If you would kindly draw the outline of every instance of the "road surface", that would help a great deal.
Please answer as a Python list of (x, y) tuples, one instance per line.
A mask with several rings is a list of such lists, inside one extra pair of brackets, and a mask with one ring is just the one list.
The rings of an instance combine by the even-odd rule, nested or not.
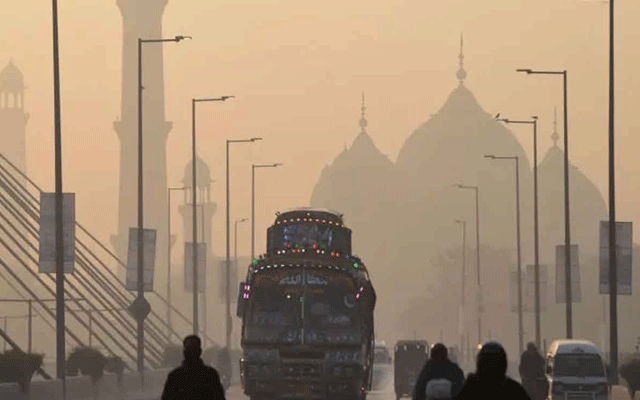
[[(383, 390), (371, 392), (367, 395), (367, 400), (396, 400), (392, 383)], [(237, 386), (230, 389), (227, 393), (227, 400), (248, 400), (248, 397), (243, 394), (241, 388)], [(618, 386), (613, 388), (613, 392), (610, 400), (629, 400), (629, 396), (625, 387)], [(160, 395), (158, 394), (150, 397), (128, 398), (131, 400), (159, 400)]]

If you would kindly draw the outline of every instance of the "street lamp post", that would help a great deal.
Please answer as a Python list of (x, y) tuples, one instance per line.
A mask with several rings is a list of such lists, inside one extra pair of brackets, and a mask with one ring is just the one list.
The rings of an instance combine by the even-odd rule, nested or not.
[(197, 254), (197, 195), (196, 160), (196, 104), (202, 102), (226, 101), (228, 99), (234, 98), (234, 96), (223, 96), (216, 98), (192, 98), (192, 186), (192, 217), (193, 259), (193, 334), (197, 335), (199, 331), (198, 315), (197, 266), (198, 259)]
[[(168, 39), (138, 39), (138, 243), (137, 247), (138, 255), (137, 282), (137, 296), (139, 301), (144, 302), (144, 256), (143, 231), (144, 221), (143, 217), (144, 213), (143, 200), (143, 98), (142, 93), (143, 89), (142, 72), (142, 45), (148, 43), (178, 42), (191, 37), (187, 36), (175, 36), (174, 38)], [(143, 374), (144, 362), (144, 320), (138, 316), (137, 321), (137, 369), (141, 376), (142, 385), (144, 385), (144, 378)]]
[(467, 186), (459, 184), (456, 184), (453, 186), (459, 189), (470, 190), (475, 190), (476, 210), (476, 237), (477, 247), (476, 252), (477, 264), (477, 286), (478, 290), (477, 307), (478, 343), (481, 344), (482, 342), (482, 322), (481, 318), (482, 310), (482, 292), (480, 266), (480, 239), (479, 216), (479, 190), (478, 186)]
[[(207, 279), (206, 268), (204, 276), (205, 282), (203, 283), (202, 302), (203, 305), (202, 310), (202, 318), (203, 326), (202, 330), (203, 336), (202, 343), (204, 348), (206, 349), (207, 343), (207, 302)], [(197, 206), (201, 209), (201, 235), (203, 243), (207, 243), (208, 252), (212, 245), (207, 239), (205, 235), (205, 208), (204, 197), (202, 203)], [(197, 240), (194, 241), (197, 243)], [(205, 256), (206, 259), (206, 253)]]
[(60, 76), (59, 59), (58, 13), (57, 0), (52, 0), (53, 54), (54, 107), (54, 139), (55, 173), (55, 228), (56, 246), (55, 250), (56, 256), (56, 359), (57, 378), (62, 380), (62, 399), (66, 400), (65, 324), (64, 297), (64, 236), (62, 224), (63, 218), (63, 194), (62, 177), (61, 122)]
[[(462, 260), (461, 283), (461, 308), (459, 317), (460, 321), (464, 321), (465, 297), (466, 266), (466, 220), (455, 220), (455, 222), (462, 225)], [(461, 330), (460, 331), (461, 351), (465, 350), (464, 349), (464, 338), (462, 326), (460, 326)]]
[(609, 109), (608, 128), (609, 150), (609, 261), (610, 322), (610, 362), (612, 381), (613, 384), (618, 384), (618, 332), (617, 309), (617, 278), (616, 225), (615, 202), (615, 165), (614, 130), (615, 126), (614, 113), (614, 6), (614, 0), (609, 0), (610, 6), (609, 14), (610, 20), (609, 45), (610, 49), (609, 60)]
[(284, 165), (281, 163), (274, 163), (270, 164), (252, 164), (252, 168), (251, 199), (251, 259), (255, 258), (255, 170), (258, 168), (271, 168), (278, 167)]
[(187, 187), (177, 187), (173, 188), (169, 187), (168, 190), (168, 209), (167, 222), (168, 220), (167, 229), (167, 297), (167, 324), (168, 328), (167, 333), (167, 342), (170, 342), (172, 329), (171, 312), (172, 305), (171, 292), (171, 224), (171, 191), (183, 191), (187, 189)]
[(249, 139), (243, 139), (227, 140), (226, 143), (226, 263), (226, 285), (226, 335), (225, 342), (227, 351), (230, 351), (232, 326), (230, 288), (230, 172), (229, 163), (230, 145), (236, 143), (252, 143), (263, 139), (258, 137), (254, 137)]
[(534, 275), (534, 291), (535, 303), (534, 307), (535, 315), (535, 337), (536, 345), (540, 350), (541, 346), (541, 328), (540, 305), (540, 289), (539, 266), (539, 230), (538, 207), (538, 194), (537, 151), (537, 116), (533, 116), (531, 120), (511, 120), (507, 118), (500, 119), (496, 119), (507, 124), (529, 124), (533, 125), (533, 145), (534, 149), (533, 154), (534, 191)]
[(524, 72), (528, 74), (563, 75), (564, 118), (564, 181), (565, 229), (565, 283), (566, 305), (566, 335), (568, 339), (573, 338), (572, 327), (572, 309), (571, 276), (571, 256), (570, 223), (569, 181), (568, 135), (568, 114), (567, 91), (567, 71), (538, 71), (530, 69), (517, 69), (517, 72)]
[(519, 335), (519, 346), (520, 354), (522, 354), (524, 350), (523, 335), (524, 335), (523, 322), (522, 290), (522, 280), (521, 257), (521, 246), (520, 223), (520, 201), (519, 178), (519, 156), (505, 156), (485, 155), (485, 157), (494, 160), (515, 160), (516, 184), (516, 214), (517, 234), (516, 232), (517, 240), (517, 258), (518, 290), (518, 313)]
[(237, 247), (238, 239), (238, 234), (237, 236), (238, 230), (238, 224), (241, 223), (245, 222), (249, 219), (245, 218), (241, 218), (243, 219), (237, 220), (235, 221), (234, 238), (234, 259), (237, 264), (237, 262), (238, 256), (237, 251), (238, 245)]

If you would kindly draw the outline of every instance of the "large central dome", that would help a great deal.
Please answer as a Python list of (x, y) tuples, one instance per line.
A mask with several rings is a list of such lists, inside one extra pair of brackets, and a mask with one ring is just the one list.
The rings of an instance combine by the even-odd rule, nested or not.
[(525, 228), (531, 225), (529, 213), (531, 203), (532, 179), (527, 155), (517, 139), (505, 126), (483, 110), (473, 94), (461, 80), (460, 84), (454, 89), (440, 110), (413, 132), (404, 144), (398, 156), (397, 165), (410, 179), (411, 184), (405, 197), (415, 199), (413, 214), (421, 216), (423, 225), (431, 226), (430, 235), (422, 236), (435, 247), (441, 247), (458, 240), (459, 235), (453, 219), (467, 218), (471, 232), (475, 232), (475, 214), (473, 194), (452, 188), (455, 183), (470, 186), (478, 186), (479, 190), (481, 236), (484, 244), (502, 248), (512, 248), (514, 244), (515, 224), (515, 167), (513, 162), (489, 160), (483, 156), (490, 154), (498, 156), (518, 157), (520, 165), (520, 191), (523, 235), (527, 234)]
[(468, 180), (470, 184), (477, 184), (478, 173), (489, 168), (495, 173), (495, 168), (490, 165), (484, 157), (485, 154), (520, 157), (523, 166), (528, 167), (528, 159), (524, 150), (513, 134), (503, 125), (482, 109), (471, 91), (462, 82), (451, 94), (441, 109), (412, 133), (400, 151), (397, 162), (398, 166), (415, 176), (423, 176), (419, 183), (426, 189), (436, 189), (447, 187), (459, 180)]

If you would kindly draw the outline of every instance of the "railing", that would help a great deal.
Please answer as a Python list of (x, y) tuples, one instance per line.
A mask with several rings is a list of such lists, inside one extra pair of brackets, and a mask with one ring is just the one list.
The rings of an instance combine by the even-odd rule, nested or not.
[[(67, 344), (85, 347), (86, 343), (78, 335), (78, 331), (90, 331), (98, 347), (103, 348), (107, 353), (116, 354), (135, 365), (136, 355), (136, 321), (127, 309), (136, 296), (125, 289), (124, 284), (109, 267), (115, 264), (118, 268), (126, 269), (125, 264), (101, 242), (80, 224), (76, 222), (75, 261), (75, 272), (65, 276), (66, 312), (69, 316), (66, 326)], [(33, 312), (52, 329), (55, 325), (55, 312), (43, 302), (45, 298), (55, 297), (55, 275), (38, 273), (39, 227), (40, 208), (39, 197), (41, 189), (0, 153), (0, 279), (5, 281), (22, 299), (33, 299)], [(169, 329), (165, 320), (152, 310), (145, 322), (145, 360), (148, 367), (157, 368), (161, 365), (164, 347), (174, 338), (181, 339), (178, 333), (172, 329), (168, 340), (167, 333)], [(165, 299), (155, 292), (148, 294), (152, 303), (168, 306)], [(172, 306), (173, 313), (186, 325), (191, 325), (191, 321)], [(91, 323), (82, 317), (88, 313), (92, 313)]]

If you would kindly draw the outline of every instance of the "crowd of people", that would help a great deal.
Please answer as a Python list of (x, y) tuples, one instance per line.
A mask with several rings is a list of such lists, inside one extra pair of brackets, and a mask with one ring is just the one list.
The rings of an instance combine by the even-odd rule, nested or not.
[[(444, 344), (438, 343), (432, 347), (429, 358), (420, 372), (414, 388), (413, 400), (462, 400), (484, 398), (519, 400), (543, 400), (548, 390), (548, 384), (544, 374), (544, 359), (533, 343), (529, 343), (526, 351), (522, 354), (519, 369), (522, 380), (522, 385), (506, 375), (508, 363), (506, 351), (498, 342), (488, 342), (482, 346), (477, 355), (476, 371), (465, 377), (460, 367), (449, 358), (448, 349)], [(212, 367), (205, 365), (201, 357), (202, 353), (201, 342), (197, 336), (187, 336), (183, 343), (184, 363), (169, 374), (162, 396), (162, 400), (174, 400), (225, 399), (225, 393), (219, 373)]]
[(498, 342), (489, 342), (482, 346), (477, 355), (476, 366), (476, 371), (465, 378), (463, 372), (457, 364), (449, 359), (447, 347), (440, 343), (433, 346), (430, 353), (430, 357), (422, 369), (416, 383), (413, 396), (413, 400), (448, 400), (452, 399), (461, 400), (484, 398), (523, 400), (544, 400), (549, 387), (544, 373), (545, 361), (533, 343), (529, 343), (521, 358), (519, 369), (522, 380), (522, 385), (506, 375), (508, 363), (506, 351)]

